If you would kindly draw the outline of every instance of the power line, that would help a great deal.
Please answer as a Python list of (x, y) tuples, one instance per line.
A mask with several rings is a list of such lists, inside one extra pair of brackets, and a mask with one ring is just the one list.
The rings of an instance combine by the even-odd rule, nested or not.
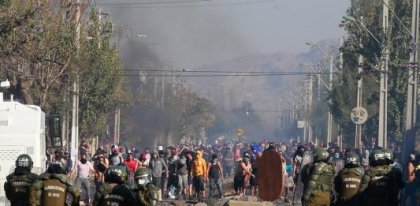
[[(255, 4), (259, 4), (273, 2), (279, 0), (255, 0), (253, 1), (238, 2), (226, 3), (211, 4), (189, 5), (166, 5), (170, 3), (149, 2), (142, 2), (137, 3), (137, 4), (133, 3), (134, 5), (123, 3), (117, 3), (97, 4), (100, 6), (104, 7), (108, 7), (130, 9), (144, 9), (165, 8), (188, 8), (207, 7), (211, 7), (232, 6), (238, 6)], [(142, 4), (138, 3), (144, 3), (143, 4), (144, 5), (148, 4), (153, 6), (141, 6)], [(205, 0), (203, 1), (199, 1), (201, 2), (205, 2), (207, 1)], [(182, 4), (181, 2), (177, 4)], [(207, 0), (208, 3), (210, 1), (208, 0)], [(170, 2), (173, 3), (175, 2)], [(155, 6), (152, 5), (157, 5)]]
[[(306, 74), (308, 75), (313, 74), (311, 75), (320, 74), (330, 74), (330, 73), (326, 71), (316, 72), (275, 72), (255, 71), (241, 71), (211, 70), (184, 70), (160, 69), (124, 69), (125, 72), (159, 72), (180, 73), (209, 73), (230, 74), (247, 74), (245, 75), (252, 74), (264, 74), (268, 75), (273, 74)], [(335, 73), (340, 73), (338, 72), (332, 72)], [(140, 74), (143, 75), (147, 75), (145, 74)]]
[[(264, 74), (266, 73), (256, 74), (233, 74), (235, 73), (229, 74), (196, 74), (198, 75), (190, 74), (185, 75), (181, 74), (124, 74), (121, 76), (129, 76), (127, 77), (134, 76), (155, 77), (175, 77), (173, 76), (180, 77), (252, 77), (273, 76), (294, 76), (305, 75), (305, 76), (318, 74), (317, 73), (299, 72), (287, 72), (283, 73), (270, 73)], [(328, 74), (326, 73), (321, 73), (324, 74)]]
[(188, 3), (192, 3), (209, 2), (214, 0), (181, 0), (179, 1), (164, 1), (146, 2), (131, 2), (113, 3), (98, 3), (98, 5), (103, 6), (124, 6), (141, 5), (147, 5), (164, 4), (173, 4)]

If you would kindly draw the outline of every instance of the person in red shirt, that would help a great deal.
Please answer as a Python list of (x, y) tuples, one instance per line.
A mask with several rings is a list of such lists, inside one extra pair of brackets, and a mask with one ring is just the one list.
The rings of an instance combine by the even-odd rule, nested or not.
[(124, 163), (128, 168), (130, 172), (130, 175), (134, 173), (137, 169), (138, 167), (139, 161), (135, 159), (133, 154), (131, 153), (129, 153), (126, 160), (125, 159)]

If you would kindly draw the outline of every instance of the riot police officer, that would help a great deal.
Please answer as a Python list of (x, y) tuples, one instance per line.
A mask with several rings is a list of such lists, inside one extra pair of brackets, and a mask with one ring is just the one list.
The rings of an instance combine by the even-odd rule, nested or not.
[[(79, 204), (80, 196), (79, 189), (73, 185), (72, 181), (66, 175), (66, 168), (62, 161), (56, 161), (51, 164), (46, 172), (40, 175), (38, 179), (31, 188), (30, 193), (30, 205), (33, 206), (63, 206), (67, 205), (78, 206)], [(73, 199), (72, 199), (71, 203), (67, 203), (67, 194), (71, 195)]]
[(112, 206), (132, 205), (134, 206), (138, 204), (133, 194), (128, 187), (124, 184), (127, 179), (128, 175), (124, 169), (118, 166), (112, 166), (106, 170), (104, 175), (105, 183), (100, 186), (97, 191), (93, 202), (93, 206), (99, 206), (114, 205)]
[(321, 148), (316, 148), (313, 153), (313, 163), (306, 166), (302, 172), (302, 178), (304, 185), (304, 191), (302, 197), (302, 204), (306, 206), (330, 206), (331, 198), (331, 191), (333, 186), (334, 168), (331, 164), (328, 163), (329, 154), (325, 149)]
[(393, 174), (392, 167), (388, 163), (383, 150), (381, 149), (376, 149), (370, 154), (369, 159), (369, 163), (370, 167), (366, 171), (362, 179), (361, 185), (359, 190), (361, 197), (362, 205), (372, 205), (391, 206), (398, 205), (394, 197), (396, 178)]
[(391, 193), (392, 205), (398, 205), (400, 196), (401, 190), (403, 186), (403, 175), (401, 170), (397, 167), (395, 167), (395, 156), (393, 152), (389, 149), (385, 149), (381, 150), (383, 151), (385, 159), (385, 163), (390, 166), (392, 167), (391, 171), (388, 175), (394, 180), (392, 183), (393, 187), (392, 185), (393, 192)]
[(29, 190), (33, 183), (37, 180), (38, 176), (31, 172), (33, 166), (33, 162), (30, 156), (26, 154), (23, 154), (17, 157), (15, 164), (16, 167), (14, 172), (6, 177), (6, 181), (4, 185), (4, 188), (7, 199), (11, 202), (11, 206), (25, 206), (29, 205)]
[(138, 190), (137, 188), (135, 195), (141, 206), (153, 206), (157, 205), (158, 199), (158, 191), (155, 186), (152, 182), (151, 172), (149, 169), (145, 168), (139, 168), (135, 173), (134, 178), (137, 185)]
[(128, 166), (123, 163), (120, 163), (115, 166), (118, 167), (122, 169), (123, 171), (124, 169), (125, 174), (127, 174), (126, 178), (124, 182), (124, 183), (127, 187), (129, 189), (133, 192), (134, 191), (137, 189), (136, 182), (135, 184), (133, 177), (132, 179), (132, 175), (130, 179), (130, 171), (128, 167)]
[(358, 197), (357, 195), (360, 187), (361, 181), (365, 172), (364, 168), (360, 164), (360, 158), (356, 153), (350, 152), (345, 158), (345, 164), (343, 169), (339, 171), (337, 175), (334, 180), (335, 190), (338, 194), (336, 206), (350, 206), (359, 205), (358, 201)]

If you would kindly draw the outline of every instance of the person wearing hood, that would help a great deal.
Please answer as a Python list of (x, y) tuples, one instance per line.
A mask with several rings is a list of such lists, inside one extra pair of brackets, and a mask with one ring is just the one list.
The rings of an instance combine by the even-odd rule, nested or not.
[(191, 171), (190, 173), (193, 179), (193, 186), (195, 189), (196, 194), (199, 200), (203, 197), (204, 197), (204, 183), (207, 179), (207, 168), (206, 161), (202, 158), (203, 152), (199, 150), (199, 151), (196, 152), (196, 157), (192, 162)]
[(154, 151), (151, 156), (151, 159), (149, 164), (149, 168), (152, 172), (152, 174), (153, 182), (156, 187), (158, 191), (158, 199), (161, 200), (162, 200), (162, 174), (167, 172), (167, 165), (165, 161), (161, 158), (159, 157), (158, 152), (159, 151)]

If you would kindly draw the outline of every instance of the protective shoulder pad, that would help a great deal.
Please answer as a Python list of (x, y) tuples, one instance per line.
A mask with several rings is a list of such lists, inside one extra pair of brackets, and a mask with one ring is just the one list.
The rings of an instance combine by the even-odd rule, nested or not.
[(148, 190), (149, 196), (150, 199), (155, 200), (157, 201), (158, 199), (158, 193), (156, 188), (154, 184), (148, 183), (150, 184), (146, 184), (148, 185), (146, 186)]
[(73, 186), (73, 183), (70, 178), (69, 179), (66, 175), (62, 174), (52, 174), (52, 177), (59, 180), (61, 182), (67, 185), (68, 186)]
[(326, 169), (327, 164), (326, 164), (322, 162), (318, 162), (317, 164), (316, 162), (313, 168), (313, 172), (314, 174), (318, 174), (322, 173), (323, 170)]
[(29, 173), (28, 176), (28, 178), (32, 181), (36, 181), (39, 177), (37, 174), (33, 173)]
[(146, 186), (148, 190), (157, 190), (155, 185), (152, 183), (148, 183)]
[(14, 177), (14, 176), (13, 172), (12, 174), (9, 174), (6, 178), (7, 181), (11, 181)]

